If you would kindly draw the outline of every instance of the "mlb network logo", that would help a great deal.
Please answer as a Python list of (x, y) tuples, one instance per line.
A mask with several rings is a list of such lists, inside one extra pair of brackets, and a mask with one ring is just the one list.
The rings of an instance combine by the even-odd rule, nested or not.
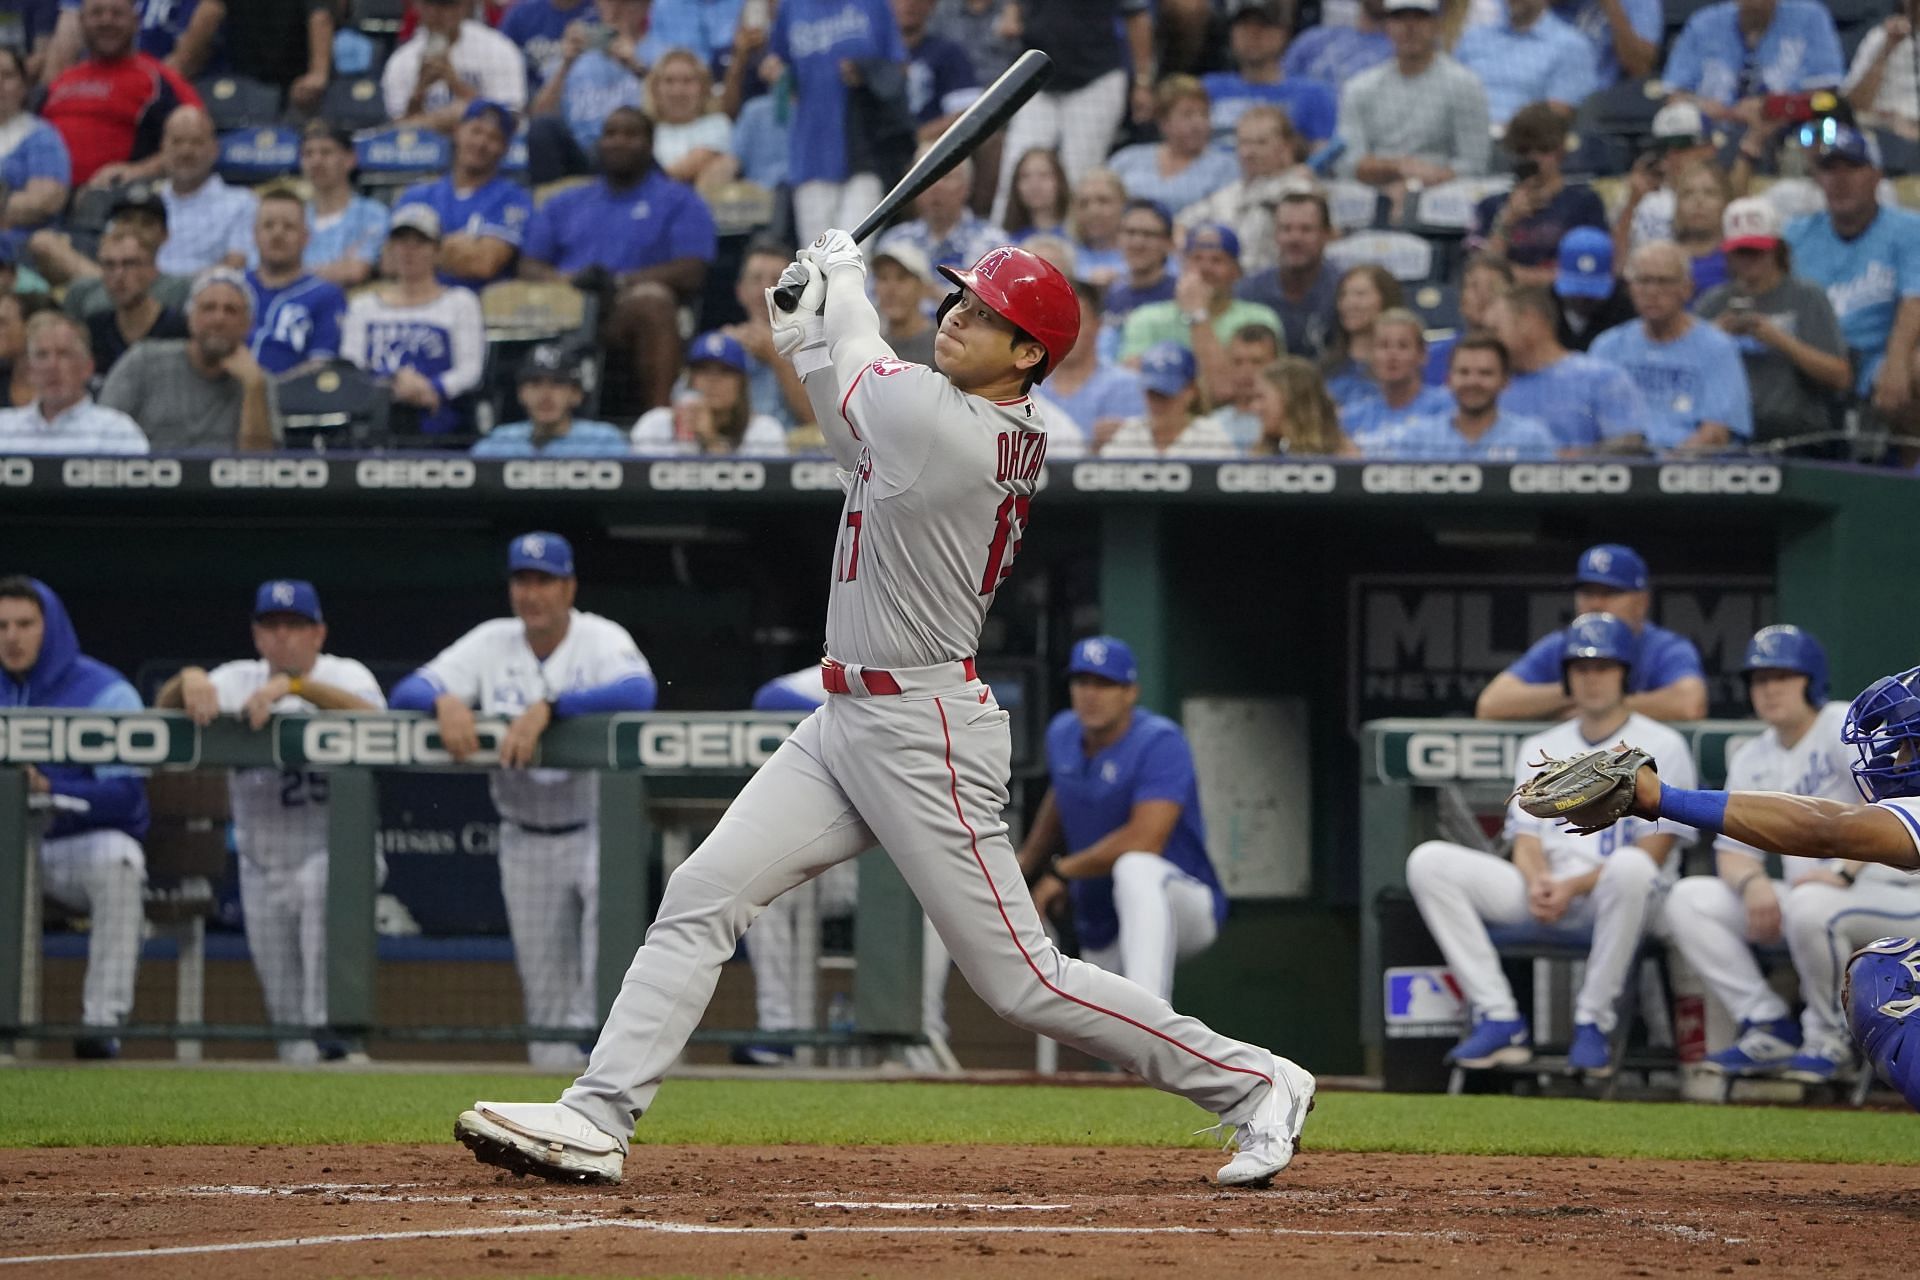
[(1385, 972), (1385, 1034), (1390, 1038), (1430, 1037), (1456, 1034), (1464, 1030), (1467, 1019), (1467, 1003), (1456, 980), (1449, 970), (1440, 966), (1389, 967)]

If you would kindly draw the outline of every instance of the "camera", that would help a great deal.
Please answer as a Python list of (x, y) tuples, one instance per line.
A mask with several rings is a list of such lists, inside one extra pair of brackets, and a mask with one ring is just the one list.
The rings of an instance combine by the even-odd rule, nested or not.
[(1532, 156), (1521, 156), (1513, 162), (1512, 170), (1516, 183), (1525, 183), (1538, 177), (1541, 171), (1539, 160)]

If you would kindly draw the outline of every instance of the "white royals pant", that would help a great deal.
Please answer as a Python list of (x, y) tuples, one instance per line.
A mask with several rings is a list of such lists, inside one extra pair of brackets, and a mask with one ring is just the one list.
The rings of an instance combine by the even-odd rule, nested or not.
[(938, 669), (895, 673), (907, 696), (836, 695), (805, 721), (747, 784), (711, 835), (670, 878), (660, 911), (627, 973), (586, 1072), (560, 1100), (625, 1145), (711, 999), (721, 969), (742, 933), (772, 899), (878, 843), (892, 858), (970, 984), (1001, 1017), (1133, 1071), (1235, 1124), (1257, 1106), (1271, 1080), (1268, 1052), (1221, 1035), (1123, 978), (1062, 955), (1047, 937), (1035, 913), (1004, 824), (1010, 752), (1007, 718), (986, 685), (960, 677), (958, 663)]
[(1783, 928), (1806, 1006), (1801, 1025), (1809, 1048), (1826, 1047), (1834, 1040), (1850, 1041), (1841, 1004), (1841, 991), (1847, 961), (1855, 949), (1882, 936), (1904, 936), (1920, 933), (1920, 881), (1891, 879), (1870, 868), (1859, 882), (1846, 889), (1823, 883), (1801, 883), (1783, 901)]
[(110, 1027), (124, 1024), (130, 1016), (144, 923), (145, 860), (140, 844), (122, 831), (103, 829), (40, 841), (41, 892), (69, 910), (87, 915), (90, 923), (87, 964), (83, 987), (83, 1022), (90, 1026)]
[[(239, 861), (239, 886), (247, 940), (270, 1020), (280, 1025), (318, 1027), (326, 1023), (326, 900), (329, 855), (321, 849), (290, 865), (259, 866), (243, 855)], [(317, 1062), (318, 1050), (310, 1038), (279, 1041), (276, 1052), (282, 1061), (301, 1063)]]
[[(1465, 994), (1476, 1018), (1511, 1020), (1521, 1015), (1487, 930), (1487, 924), (1524, 925), (1531, 922), (1524, 875), (1509, 860), (1456, 844), (1431, 840), (1415, 848), (1407, 861), (1406, 880), (1423, 918)], [(1592, 942), (1582, 983), (1575, 999), (1575, 1019), (1611, 1033), (1617, 1022), (1616, 1006), (1644, 931), (1660, 924), (1658, 906), (1665, 888), (1659, 867), (1635, 848), (1624, 848), (1605, 860), (1595, 891), (1571, 904), (1560, 924), (1569, 931), (1592, 930)]]
[[(503, 818), (500, 824), (499, 865), (516, 965), (523, 989), (524, 1014), (528, 1025), (577, 1028), (584, 1040), (596, 1025), (599, 892), (599, 836), (597, 822), (559, 835), (538, 834)], [(529, 1062), (544, 1071), (576, 1071), (583, 1055), (574, 1041), (534, 1041), (529, 1044)]]

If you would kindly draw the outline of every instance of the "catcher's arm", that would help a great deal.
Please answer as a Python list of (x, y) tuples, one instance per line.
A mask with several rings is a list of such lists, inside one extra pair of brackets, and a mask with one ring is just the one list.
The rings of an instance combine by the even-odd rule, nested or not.
[(1664, 786), (1653, 769), (1643, 766), (1636, 775), (1632, 813), (1645, 818), (1667, 818), (1707, 831), (1721, 831), (1735, 839), (1766, 851), (1816, 858), (1836, 858), (1878, 863), (1909, 871), (1920, 871), (1920, 850), (1900, 817), (1884, 807), (1781, 793), (1692, 791)]

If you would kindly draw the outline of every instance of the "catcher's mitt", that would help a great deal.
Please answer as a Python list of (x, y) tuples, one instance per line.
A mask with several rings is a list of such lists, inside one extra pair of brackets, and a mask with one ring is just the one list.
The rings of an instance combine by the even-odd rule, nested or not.
[(1629, 814), (1634, 799), (1637, 774), (1642, 765), (1658, 768), (1650, 754), (1623, 744), (1615, 748), (1603, 748), (1560, 761), (1542, 753), (1542, 759), (1528, 766), (1542, 770), (1512, 793), (1524, 811), (1536, 817), (1557, 819), (1576, 834), (1587, 835), (1604, 829)]

